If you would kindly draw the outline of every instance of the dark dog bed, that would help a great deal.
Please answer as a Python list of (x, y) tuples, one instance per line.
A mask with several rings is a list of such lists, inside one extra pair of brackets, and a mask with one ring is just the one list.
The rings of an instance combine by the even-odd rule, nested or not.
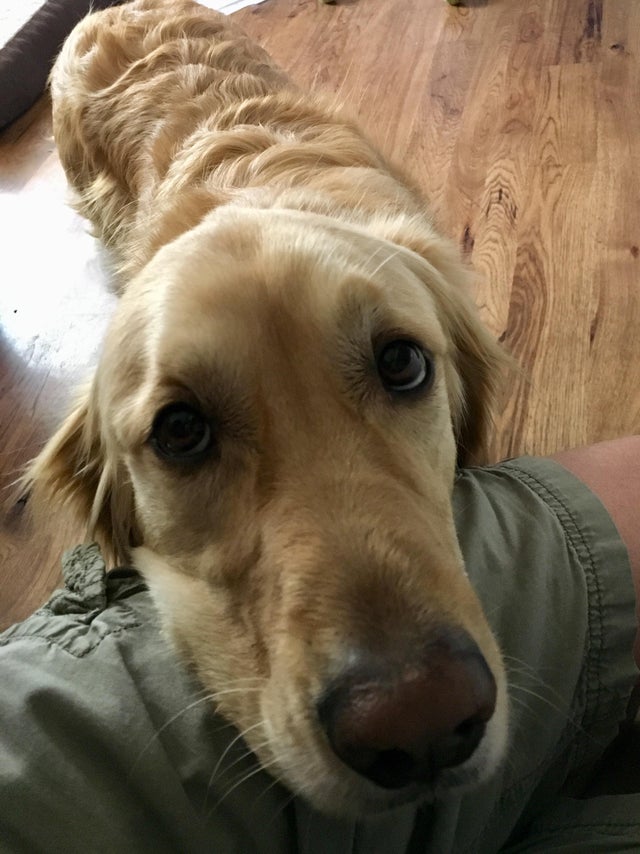
[(91, 9), (99, 9), (118, 4), (123, 0), (42, 0), (40, 7), (27, 20), (27, 12), (24, 21), (19, 23), (15, 31), (0, 50), (0, 129), (6, 126), (29, 108), (44, 90), (51, 66), (66, 37), (75, 25)]

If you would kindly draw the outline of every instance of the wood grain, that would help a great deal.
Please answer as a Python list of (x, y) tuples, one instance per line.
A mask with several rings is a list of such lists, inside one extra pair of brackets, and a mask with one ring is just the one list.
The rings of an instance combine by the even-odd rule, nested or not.
[[(640, 431), (640, 110), (640, 5), (633, 0), (468, 0), (465, 6), (452, 7), (439, 0), (394, 0), (393, 4), (347, 0), (332, 6), (312, 0), (269, 0), (234, 16), (250, 34), (262, 42), (301, 85), (332, 93), (365, 127), (383, 149), (425, 189), (440, 227), (460, 243), (478, 273), (477, 298), (487, 324), (516, 357), (524, 371), (507, 382), (492, 442), (492, 457), (539, 453)], [(49, 434), (69, 403), (74, 385), (90, 372), (112, 302), (106, 290), (108, 277), (97, 247), (83, 224), (64, 204), (64, 179), (50, 139), (49, 107), (45, 99), (0, 138), (0, 224), (2, 231), (2, 283), (0, 287), (0, 477), (4, 488)], [(19, 619), (40, 603), (55, 584), (60, 553), (82, 536), (56, 507), (50, 519), (36, 528), (22, 505), (9, 500), (0, 519), (0, 625)]]

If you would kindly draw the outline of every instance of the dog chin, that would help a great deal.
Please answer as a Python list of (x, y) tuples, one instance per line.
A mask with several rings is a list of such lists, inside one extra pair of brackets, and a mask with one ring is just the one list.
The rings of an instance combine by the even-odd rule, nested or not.
[(326, 786), (300, 787), (287, 787), (297, 789), (301, 797), (319, 812), (339, 818), (349, 818), (364, 819), (383, 812), (392, 811), (412, 804), (417, 805), (443, 801), (463, 795), (476, 789), (488, 781), (497, 769), (480, 768), (469, 761), (469, 767), (443, 773), (440, 779), (432, 783), (417, 783), (392, 791), (381, 788), (365, 780), (332, 782)]
[(437, 780), (428, 783), (418, 782), (396, 790), (388, 790), (374, 784), (345, 768), (332, 768), (324, 773), (309, 773), (304, 780), (291, 778), (285, 771), (279, 777), (285, 786), (304, 799), (317, 811), (340, 818), (362, 819), (404, 807), (410, 804), (418, 805), (447, 800), (465, 795), (487, 783), (497, 772), (504, 760), (507, 741), (506, 715), (498, 710), (490, 723), (485, 737), (475, 753), (468, 761), (458, 767), (443, 771)]

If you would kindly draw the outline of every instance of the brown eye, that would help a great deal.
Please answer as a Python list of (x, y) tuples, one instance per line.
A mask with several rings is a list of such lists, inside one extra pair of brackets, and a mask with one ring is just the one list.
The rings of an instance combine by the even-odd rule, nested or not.
[(210, 448), (212, 443), (212, 433), (210, 425), (206, 418), (194, 408), (184, 403), (173, 403), (160, 410), (156, 416), (153, 424), (150, 442), (156, 453), (164, 459), (180, 461), (191, 461), (203, 456)]
[(434, 367), (433, 358), (417, 344), (409, 340), (399, 339), (386, 344), (380, 351), (377, 357), (377, 367), (378, 373), (386, 388), (394, 392), (407, 392), (427, 388), (432, 384), (434, 376)]

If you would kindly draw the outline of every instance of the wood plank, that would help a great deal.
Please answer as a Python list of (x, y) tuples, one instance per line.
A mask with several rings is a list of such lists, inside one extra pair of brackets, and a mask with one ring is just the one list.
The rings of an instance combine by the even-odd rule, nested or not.
[[(440, 0), (394, 0), (393, 4), (344, 0), (331, 7), (313, 0), (271, 0), (234, 16), (304, 86), (325, 92), (363, 123), (379, 145), (423, 187), (442, 229), (460, 243), (478, 273), (477, 298), (486, 322), (514, 353), (523, 370), (506, 384), (492, 445), (492, 456), (538, 453), (640, 431), (640, 118), (636, 102), (640, 84), (640, 5), (634, 0), (469, 0), (464, 7), (451, 7)], [(0, 137), (0, 222), (3, 256), (0, 307), (0, 483), (5, 488), (63, 415), (76, 383), (90, 371), (111, 304), (107, 291), (108, 277), (98, 249), (81, 220), (65, 206), (64, 177), (52, 146), (48, 103), (45, 99)], [(9, 503), (0, 517), (0, 625), (20, 618), (41, 602), (56, 581), (59, 554), (82, 535), (57, 507), (45, 526), (36, 529), (22, 506)]]
[(66, 205), (67, 185), (51, 139), (50, 106), (45, 98), (0, 137), (0, 226), (2, 230), (2, 282), (0, 286), (0, 494), (3, 499), (0, 509), (0, 628), (20, 619), (43, 602), (58, 583), (61, 552), (84, 538), (84, 531), (59, 508), (52, 508), (51, 516), (35, 522), (12, 486), (23, 468), (52, 433), (70, 405), (76, 387), (87, 379), (96, 360), (98, 349), (114, 300), (108, 290), (108, 278), (98, 243), (88, 234), (88, 225)]

